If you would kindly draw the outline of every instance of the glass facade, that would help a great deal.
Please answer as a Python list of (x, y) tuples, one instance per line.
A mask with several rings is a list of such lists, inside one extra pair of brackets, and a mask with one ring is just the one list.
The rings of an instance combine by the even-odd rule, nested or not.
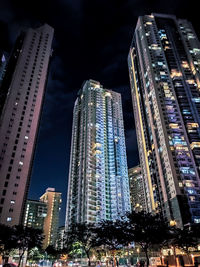
[(89, 80), (84, 83), (83, 87), (79, 92), (74, 108), (71, 153), (70, 170), (68, 184), (68, 196), (67, 201), (66, 224), (67, 228), (71, 223), (82, 222), (98, 222), (102, 220), (114, 220), (118, 218), (126, 212), (130, 210), (130, 205), (129, 186), (127, 164), (123, 120), (121, 98), (121, 94), (103, 88), (99, 82)]
[(175, 220), (178, 226), (191, 222), (200, 222), (200, 182), (199, 178), (200, 164), (200, 90), (199, 76), (200, 58), (200, 45), (192, 26), (188, 21), (178, 19), (174, 16), (158, 14), (154, 15), (139, 17), (128, 59), (130, 77), (139, 151), (143, 177), (147, 194), (147, 211), (161, 211), (164, 217), (170, 220)]

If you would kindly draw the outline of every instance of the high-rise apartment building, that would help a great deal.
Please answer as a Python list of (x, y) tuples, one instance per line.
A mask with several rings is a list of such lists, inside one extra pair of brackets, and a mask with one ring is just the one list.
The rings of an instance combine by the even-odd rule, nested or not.
[(129, 186), (125, 142), (122, 109), (121, 94), (105, 89), (98, 81), (89, 80), (84, 83), (82, 89), (78, 92), (78, 97), (75, 103), (73, 114), (73, 124), (71, 149), (70, 168), (68, 184), (67, 210), (66, 215), (66, 227), (69, 227), (72, 223), (81, 222), (94, 223), (103, 220), (115, 220), (120, 216), (125, 214), (125, 212), (130, 211), (130, 203)]
[(58, 229), (56, 244), (56, 249), (58, 250), (62, 250), (64, 248), (65, 236), (65, 226), (60, 226)]
[(53, 29), (46, 24), (36, 29), (28, 29), (26, 33), (22, 33), (17, 40), (12, 54), (10, 58), (1, 88), (0, 101), (0, 192), (0, 223), (11, 225), (15, 225), (23, 222), (23, 213), (25, 209), (25, 202), (29, 185), (30, 175), (32, 162), (42, 106), (48, 70), (49, 61), (51, 54), (51, 47), (53, 35)]
[(43, 230), (45, 237), (44, 241), (43, 242), (43, 247), (45, 248), (51, 245), (55, 247), (56, 245), (58, 231), (59, 225), (59, 214), (61, 206), (62, 199), (61, 198), (61, 193), (59, 192), (55, 192), (55, 188), (47, 188), (46, 192), (40, 197), (40, 201), (46, 203), (47, 207), (47, 215), (44, 220), (44, 226)]
[(199, 177), (200, 165), (200, 43), (190, 22), (170, 15), (154, 14), (147, 16), (139, 17), (128, 59), (136, 127), (142, 173), (145, 181), (145, 188), (147, 197), (148, 211), (161, 211), (168, 220), (175, 220), (179, 227), (190, 222), (200, 223), (200, 181)]
[(136, 166), (134, 167), (129, 169), (128, 171), (129, 179), (130, 195), (131, 207), (133, 211), (147, 211), (146, 201), (146, 197), (144, 181), (141, 171), (141, 167), (140, 166)]
[(31, 228), (43, 230), (44, 226), (44, 220), (47, 215), (47, 204), (44, 202), (39, 201), (35, 200), (27, 200), (26, 203), (25, 212), (24, 221), (23, 225), (27, 227), (31, 227)]

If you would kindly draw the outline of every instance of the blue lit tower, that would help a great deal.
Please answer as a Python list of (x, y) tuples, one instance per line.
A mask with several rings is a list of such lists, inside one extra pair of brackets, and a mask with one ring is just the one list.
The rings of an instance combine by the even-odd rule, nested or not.
[(200, 180), (199, 176), (200, 166), (200, 76), (200, 45), (197, 37), (190, 22), (178, 19), (174, 16), (158, 14), (154, 15), (139, 17), (128, 59), (131, 85), (140, 159), (148, 204), (147, 210), (156, 212), (161, 211), (164, 217), (170, 221), (174, 221), (179, 226), (192, 222), (200, 223)]
[(102, 220), (114, 220), (125, 214), (125, 212), (130, 211), (130, 206), (129, 185), (126, 154), (123, 120), (121, 98), (121, 94), (106, 89), (97, 81), (90, 80), (85, 82), (79, 93), (74, 107), (71, 151), (70, 170), (69, 174), (68, 187), (67, 209), (66, 216), (66, 226), (69, 227), (72, 223), (81, 222), (98, 222)]

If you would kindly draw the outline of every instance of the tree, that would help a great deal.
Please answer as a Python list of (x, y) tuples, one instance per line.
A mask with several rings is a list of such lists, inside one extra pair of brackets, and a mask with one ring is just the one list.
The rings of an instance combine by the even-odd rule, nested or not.
[(14, 228), (14, 241), (16, 244), (16, 248), (19, 249), (19, 258), (18, 267), (20, 266), (22, 258), (23, 258), (25, 252), (27, 251), (27, 254), (32, 248), (36, 247), (41, 248), (42, 246), (42, 242), (44, 238), (42, 231), (38, 229), (28, 228), (30, 227), (25, 227), (21, 225), (16, 225)]
[(14, 229), (6, 225), (0, 224), (0, 230), (1, 228), (0, 235), (0, 255), (2, 255), (3, 261), (7, 262), (8, 258), (9, 255), (12, 250), (15, 249), (17, 244), (16, 243), (14, 237)]
[(49, 245), (45, 250), (50, 258), (54, 260), (59, 258), (59, 256), (61, 253), (62, 252), (58, 250), (53, 247), (55, 246)]
[(36, 247), (35, 247), (31, 249), (30, 250), (28, 256), (29, 263), (32, 262), (30, 263), (35, 263), (42, 259), (44, 259), (44, 252), (43, 250)]
[(121, 247), (128, 245), (128, 239), (126, 235), (126, 224), (124, 221), (120, 220), (115, 220), (117, 221), (104, 221), (100, 223), (96, 229), (97, 235), (97, 242), (98, 246), (104, 246), (107, 250), (111, 251), (111, 254), (113, 258), (114, 266), (118, 265), (118, 263), (116, 257), (117, 253), (123, 248)]
[(67, 232), (65, 238), (66, 247), (67, 251), (72, 250), (73, 248), (73, 243), (74, 245), (77, 241), (86, 254), (88, 259), (88, 266), (92, 265), (91, 264), (90, 257), (91, 249), (97, 246), (96, 233), (94, 224), (81, 223), (77, 223), (77, 224), (72, 225), (70, 229)]
[(200, 229), (199, 225), (191, 224), (193, 225), (185, 226), (181, 229), (176, 227), (175, 226), (170, 229), (170, 234), (171, 234), (168, 244), (174, 246), (172, 247), (177, 247), (181, 249), (188, 255), (190, 254), (190, 249), (191, 247), (195, 247), (198, 245), (199, 241), (199, 233)]
[(100, 247), (95, 248), (94, 253), (98, 261), (101, 261), (101, 258), (104, 256), (106, 256), (106, 252), (105, 248), (102, 247), (104, 246), (100, 246)]
[(167, 222), (163, 220), (160, 214), (153, 215), (149, 213), (146, 213), (142, 211), (143, 212), (132, 212), (127, 214), (127, 235), (129, 239), (130, 243), (135, 242), (140, 245), (145, 254), (146, 257), (147, 267), (149, 266), (149, 249), (156, 245), (158, 245), (162, 244), (164, 240), (168, 238), (168, 232), (169, 228)]

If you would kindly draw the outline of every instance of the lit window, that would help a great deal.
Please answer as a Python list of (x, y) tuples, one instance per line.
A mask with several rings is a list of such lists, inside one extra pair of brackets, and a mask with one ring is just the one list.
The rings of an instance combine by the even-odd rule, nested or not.
[(187, 61), (182, 61), (182, 67), (185, 68), (189, 68), (189, 65)]
[(181, 77), (182, 75), (182, 73), (175, 69), (172, 69), (171, 74), (171, 78), (177, 77)]
[(111, 97), (111, 93), (110, 92), (106, 92), (105, 94), (105, 98), (107, 96)]
[(13, 219), (11, 217), (7, 217), (7, 222), (11, 221)]
[(200, 103), (200, 97), (196, 97), (198, 98), (192, 98), (193, 102), (198, 103)]
[(190, 145), (191, 149), (193, 150), (195, 148), (199, 148), (200, 146), (200, 142), (192, 142)]
[(170, 122), (169, 127), (173, 129), (178, 129), (179, 127), (179, 125), (175, 123), (171, 123)]

